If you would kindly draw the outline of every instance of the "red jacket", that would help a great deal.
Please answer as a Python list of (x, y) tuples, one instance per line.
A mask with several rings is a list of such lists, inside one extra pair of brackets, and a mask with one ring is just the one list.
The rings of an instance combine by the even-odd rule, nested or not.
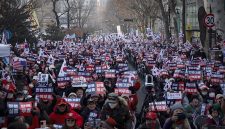
[(56, 124), (63, 125), (65, 124), (65, 120), (67, 116), (67, 113), (73, 113), (75, 117), (74, 118), (76, 121), (76, 125), (81, 128), (83, 125), (83, 118), (77, 113), (70, 108), (70, 106), (68, 106), (68, 112), (64, 113), (65, 114), (60, 114), (56, 113), (57, 107), (54, 108), (54, 112), (51, 113), (49, 117), (50, 117), (50, 120), (52, 124)]

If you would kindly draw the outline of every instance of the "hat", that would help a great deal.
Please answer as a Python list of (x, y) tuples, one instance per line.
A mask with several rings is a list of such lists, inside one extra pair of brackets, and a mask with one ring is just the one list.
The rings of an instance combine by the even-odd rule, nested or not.
[(111, 93), (109, 94), (108, 95), (107, 102), (108, 102), (111, 103), (109, 102), (113, 103), (117, 101), (118, 99), (118, 95), (115, 93)]
[(184, 110), (184, 108), (182, 104), (180, 103), (176, 103), (170, 107), (173, 113), (176, 109), (180, 109)]
[(60, 98), (57, 102), (58, 107), (59, 105), (63, 105), (63, 104), (67, 105), (67, 102), (64, 100), (66, 99)]
[(33, 80), (38, 80), (38, 76), (33, 76)]
[(68, 95), (69, 99), (71, 96), (77, 96), (76, 93), (72, 92)]
[(146, 119), (150, 119), (155, 120), (157, 118), (157, 114), (154, 112), (147, 112), (147, 114), (145, 116)]
[(70, 112), (71, 113), (67, 113), (65, 119), (75, 119), (75, 115), (74, 114)]
[(203, 83), (199, 83), (199, 86), (200, 90), (208, 89), (206, 90), (210, 89), (202, 82)]
[(218, 99), (222, 97), (223, 98), (225, 97), (221, 94), (217, 94), (216, 97), (216, 99)]

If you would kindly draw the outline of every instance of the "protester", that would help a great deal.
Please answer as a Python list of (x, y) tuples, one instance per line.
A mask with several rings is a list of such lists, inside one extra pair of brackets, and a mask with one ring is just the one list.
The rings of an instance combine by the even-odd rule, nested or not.
[[(9, 66), (3, 57), (0, 62), (2, 73), (1, 79), (0, 102), (0, 127), (7, 127), (14, 122), (14, 118), (23, 118), (18, 120), (22, 123), (26, 123), (28, 129), (43, 127), (69, 128), (99, 129), (135, 129), (135, 126), (139, 128), (158, 128), (162, 127), (166, 129), (180, 128), (185, 129), (195, 128), (199, 121), (195, 118), (207, 119), (206, 123), (199, 126), (225, 126), (224, 117), (225, 110), (224, 106), (225, 70), (223, 63), (206, 57), (202, 48), (196, 43), (184, 42), (176, 42), (173, 36), (171, 39), (173, 43), (165, 43), (158, 34), (152, 34), (150, 40), (143, 39), (144, 36), (134, 36), (130, 35), (125, 38), (123, 35), (113, 34), (102, 36), (90, 36), (85, 43), (75, 42), (71, 39), (66, 37), (63, 41), (58, 41), (54, 47), (51, 41), (43, 41), (43, 45), (36, 50), (25, 51), (23, 44), (16, 47), (15, 54), (10, 57)], [(145, 80), (146, 75), (150, 75), (154, 78), (150, 81)]]
[(68, 113), (72, 113), (73, 115), (74, 120), (75, 118), (76, 124), (77, 126), (81, 128), (83, 125), (83, 119), (79, 114), (72, 110), (69, 104), (63, 99), (59, 99), (57, 102), (55, 107), (54, 108), (54, 112), (51, 113), (49, 117), (50, 117), (50, 120), (52, 124), (64, 125), (64, 121), (66, 118)]
[(176, 128), (183, 129), (191, 129), (191, 127), (187, 118), (185, 114), (184, 108), (183, 108), (182, 104), (178, 103), (174, 103), (176, 104), (172, 105), (171, 110), (171, 117), (167, 119), (163, 127), (163, 129), (178, 129)]
[(138, 129), (161, 129), (161, 126), (158, 118), (156, 113), (154, 112), (148, 112), (147, 114), (146, 112), (145, 118), (145, 122), (138, 127)]
[(106, 120), (108, 116), (109, 117), (111, 117), (117, 122), (116, 127), (122, 129), (129, 129), (131, 125), (131, 117), (129, 111), (128, 106), (125, 100), (120, 98), (114, 93), (110, 93), (107, 98), (106, 102), (102, 109), (100, 116), (101, 120)]
[(62, 129), (80, 129), (76, 124), (76, 118), (75, 120), (76, 116), (75, 117), (73, 113), (67, 113), (65, 120), (65, 123)]

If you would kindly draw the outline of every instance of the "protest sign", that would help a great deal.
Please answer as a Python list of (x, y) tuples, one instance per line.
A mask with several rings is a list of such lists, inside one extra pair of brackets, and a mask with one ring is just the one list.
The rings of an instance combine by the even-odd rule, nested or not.
[(105, 90), (104, 83), (102, 82), (96, 82), (92, 83), (89, 83), (87, 86), (86, 92), (92, 94), (100, 94), (101, 95), (106, 93), (106, 88)]
[(115, 93), (120, 95), (125, 94), (126, 94), (130, 95), (131, 93), (131, 91), (127, 88), (115, 88)]
[(188, 83), (187, 81), (186, 86), (185, 90), (186, 92), (187, 93), (192, 94), (197, 93), (196, 84), (194, 83)]
[(7, 107), (9, 111), (9, 116), (19, 116), (17, 115), (24, 116), (31, 116), (32, 104), (32, 102), (7, 102)]
[(167, 94), (166, 95), (168, 100), (181, 100), (182, 98), (182, 92), (180, 91), (176, 92), (167, 92)]
[(80, 102), (80, 98), (64, 98), (66, 101), (67, 102), (70, 104), (72, 108), (77, 109), (81, 108)]
[(166, 101), (158, 101), (160, 102), (155, 102), (149, 103), (149, 110), (152, 111), (156, 111), (163, 112), (167, 111), (167, 108)]

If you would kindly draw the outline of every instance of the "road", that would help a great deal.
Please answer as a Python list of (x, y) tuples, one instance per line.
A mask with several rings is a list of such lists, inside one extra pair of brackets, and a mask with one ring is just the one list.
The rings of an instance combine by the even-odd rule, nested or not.
[[(138, 91), (137, 93), (138, 97), (137, 114), (138, 112), (138, 115), (141, 111), (142, 106), (144, 101), (145, 95), (143, 91), (144, 85), (144, 79), (142, 79), (139, 77), (141, 81), (141, 87)], [(132, 64), (130, 63), (128, 64), (129, 70), (133, 71), (136, 70)]]

